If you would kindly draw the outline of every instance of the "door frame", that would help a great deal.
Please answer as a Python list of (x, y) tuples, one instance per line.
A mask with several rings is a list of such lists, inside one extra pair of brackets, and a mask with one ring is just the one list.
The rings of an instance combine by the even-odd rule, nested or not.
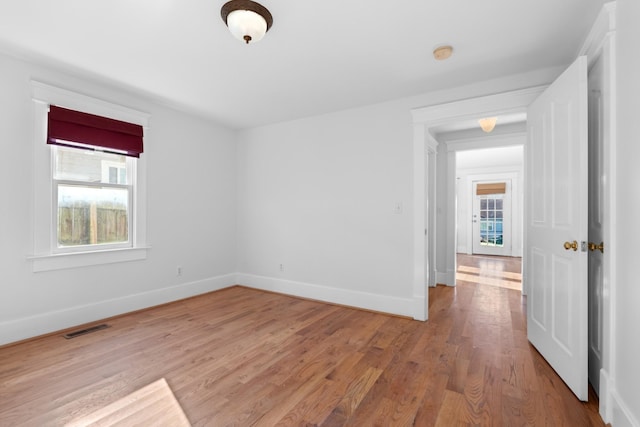
[(578, 54), (587, 56), (589, 71), (595, 61), (601, 58), (603, 63), (605, 94), (603, 141), (602, 153), (603, 157), (603, 172), (607, 177), (604, 189), (605, 196), (603, 202), (603, 240), (605, 244), (605, 250), (603, 254), (603, 277), (602, 326), (603, 330), (602, 357), (602, 366), (600, 371), (599, 412), (605, 423), (610, 423), (617, 405), (615, 395), (615, 379), (617, 375), (614, 362), (616, 356), (615, 351), (615, 318), (611, 313), (615, 313), (616, 289), (616, 272), (613, 267), (616, 256), (616, 248), (615, 237), (617, 233), (615, 220), (617, 200), (616, 187), (616, 116), (616, 2), (605, 3)]
[[(469, 99), (411, 110), (414, 130), (413, 134), (414, 182), (413, 192), (414, 208), (413, 240), (414, 245), (413, 268), (413, 296), (416, 309), (414, 319), (423, 320), (428, 319), (428, 311), (418, 311), (426, 304), (424, 278), (426, 257), (433, 261), (434, 254), (426, 252), (424, 237), (425, 229), (425, 205), (427, 196), (424, 183), (425, 169), (425, 152), (428, 147), (431, 151), (436, 147), (441, 148), (430, 131), (434, 127), (451, 123), (504, 114), (526, 113), (528, 105), (544, 91), (547, 85)], [(463, 149), (488, 148), (481, 140), (467, 143), (449, 145), (443, 150), (437, 150), (439, 156), (443, 154), (453, 158), (453, 164), (449, 160), (445, 176), (437, 172), (438, 191), (445, 191), (446, 211), (452, 213), (447, 219), (448, 223), (438, 229), (445, 229), (446, 233), (437, 234), (429, 233), (430, 247), (435, 248), (435, 253), (443, 254), (445, 258), (446, 270), (440, 273), (438, 282), (455, 287), (455, 260), (456, 256), (455, 233), (455, 156), (453, 152)], [(429, 201), (429, 206), (434, 206), (439, 195), (435, 195), (434, 199)], [(523, 280), (523, 293), (527, 291), (526, 282)], [(526, 267), (523, 261), (523, 272)]]

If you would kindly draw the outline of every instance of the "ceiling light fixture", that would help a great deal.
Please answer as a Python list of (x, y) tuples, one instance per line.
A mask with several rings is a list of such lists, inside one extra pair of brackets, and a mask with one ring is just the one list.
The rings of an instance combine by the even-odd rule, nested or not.
[(221, 11), (221, 17), (233, 35), (240, 40), (242, 40), (249, 44), (249, 42), (256, 42), (263, 38), (265, 34), (273, 24), (273, 19), (271, 14), (265, 7), (258, 3), (250, 0), (231, 0), (223, 5)]
[(437, 60), (445, 60), (449, 58), (452, 54), (453, 50), (452, 46), (446, 45), (444, 46), (440, 46), (434, 49), (433, 54), (434, 58)]
[(486, 118), (480, 119), (478, 121), (480, 125), (480, 126), (484, 132), (488, 133), (492, 132), (496, 124), (497, 118), (498, 117), (488, 117), (490, 118)]

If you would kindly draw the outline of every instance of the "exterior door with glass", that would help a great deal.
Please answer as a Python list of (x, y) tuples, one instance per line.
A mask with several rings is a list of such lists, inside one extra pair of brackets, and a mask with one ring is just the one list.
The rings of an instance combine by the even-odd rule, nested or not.
[(473, 238), (472, 250), (473, 254), (511, 256), (511, 180), (502, 180), (497, 182), (473, 181), (473, 216), (472, 220)]

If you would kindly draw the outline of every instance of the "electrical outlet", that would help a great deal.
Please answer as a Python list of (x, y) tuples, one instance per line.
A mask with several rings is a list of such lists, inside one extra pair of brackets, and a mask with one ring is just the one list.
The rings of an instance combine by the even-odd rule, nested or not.
[(280, 272), (284, 272), (284, 265), (282, 264), (279, 265), (279, 270)]
[(182, 266), (177, 266), (176, 272), (177, 276), (182, 276)]

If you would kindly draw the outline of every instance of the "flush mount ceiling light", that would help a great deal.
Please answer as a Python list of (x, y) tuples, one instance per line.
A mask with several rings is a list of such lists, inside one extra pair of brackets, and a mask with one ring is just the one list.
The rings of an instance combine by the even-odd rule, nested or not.
[(444, 46), (440, 46), (434, 49), (433, 54), (434, 58), (437, 60), (445, 60), (449, 58), (452, 54), (453, 49), (452, 46), (446, 45)]
[(240, 40), (242, 40), (249, 44), (249, 42), (256, 42), (263, 38), (265, 34), (273, 24), (273, 19), (271, 14), (265, 7), (258, 3), (250, 0), (231, 0), (223, 5), (221, 11), (221, 17), (233, 35)]
[(497, 117), (488, 117), (490, 118), (486, 118), (480, 119), (478, 121), (480, 125), (480, 126), (484, 132), (488, 133), (492, 131), (496, 125)]

